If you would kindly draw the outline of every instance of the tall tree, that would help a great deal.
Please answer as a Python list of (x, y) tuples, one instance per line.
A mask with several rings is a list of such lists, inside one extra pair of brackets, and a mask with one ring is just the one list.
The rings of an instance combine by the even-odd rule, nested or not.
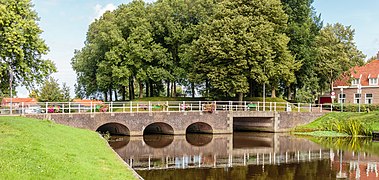
[(57, 80), (52, 77), (51, 77), (47, 79), (46, 79), (41, 88), (39, 91), (39, 97), (38, 101), (43, 102), (59, 102), (63, 101), (63, 96), (61, 88), (60, 88), (58, 83)]
[(316, 71), (319, 78), (319, 85), (321, 91), (328, 90), (332, 91), (332, 84), (342, 73), (346, 72), (351, 68), (357, 65), (363, 65), (365, 56), (361, 51), (357, 49), (354, 40), (354, 30), (349, 26), (345, 26), (339, 23), (335, 24), (328, 24), (321, 30), (320, 35), (316, 38), (317, 46), (317, 52)]
[(4, 93), (9, 87), (10, 72), (13, 72), (13, 85), (23, 85), (31, 89), (35, 83), (41, 83), (46, 76), (56, 71), (55, 65), (49, 60), (45, 60), (41, 57), (48, 52), (48, 48), (44, 41), (39, 37), (42, 32), (37, 23), (38, 19), (37, 13), (32, 10), (32, 5), (30, 0), (0, 0), (0, 80), (1, 82), (0, 87)]
[(312, 89), (317, 88), (317, 78), (315, 78), (315, 68), (316, 54), (315, 47), (316, 45), (315, 40), (319, 32), (322, 27), (322, 23), (320, 20), (320, 16), (317, 16), (312, 7), (313, 0), (280, 0), (283, 4), (286, 14), (288, 14), (288, 27), (286, 33), (290, 40), (288, 44), (288, 47), (295, 59), (295, 61), (301, 64), (301, 66), (296, 72), (295, 70), (296, 81), (288, 87), (287, 93), (288, 99), (292, 99), (292, 92), (295, 92), (294, 95), (295, 97), (298, 88), (301, 91), (307, 91), (302, 93), (311, 94)]
[(289, 82), (293, 81), (294, 77), (293, 72), (296, 66), (293, 58), (287, 49), (288, 37), (283, 33), (286, 26), (287, 17), (282, 8), (280, 1), (276, 0), (250, 1), (234, 1), (229, 0), (219, 3), (216, 7), (215, 13), (210, 20), (201, 27), (203, 30), (198, 40), (194, 41), (193, 48), (194, 56), (197, 61), (195, 62), (196, 72), (200, 73), (207, 77), (213, 87), (225, 93), (237, 94), (241, 101), (244, 95), (249, 89), (248, 78), (256, 79), (260, 83), (273, 83), (273, 87), (277, 87), (279, 82), (283, 77)]

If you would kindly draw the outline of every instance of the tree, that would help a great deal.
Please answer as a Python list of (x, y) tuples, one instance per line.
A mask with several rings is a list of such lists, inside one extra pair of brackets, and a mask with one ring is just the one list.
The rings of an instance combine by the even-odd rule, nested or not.
[(275, 0), (253, 1), (222, 1), (216, 6), (215, 13), (210, 20), (201, 27), (202, 31), (198, 40), (194, 41), (193, 48), (194, 57), (196, 61), (194, 65), (197, 73), (207, 77), (214, 88), (224, 93), (238, 94), (240, 101), (243, 97), (243, 94), (248, 92), (249, 88), (249, 79), (254, 79), (261, 84), (271, 82), (274, 91), (278, 87), (280, 79), (290, 82), (294, 80), (293, 72), (296, 68), (294, 61), (287, 48), (288, 38), (283, 32), (286, 26), (287, 17), (282, 8), (280, 1)]
[(56, 72), (56, 68), (52, 61), (42, 59), (42, 56), (48, 52), (48, 48), (44, 41), (40, 37), (42, 30), (39, 28), (37, 23), (38, 19), (36, 12), (32, 10), (32, 5), (30, 0), (0, 0), (0, 72), (1, 88), (3, 92), (9, 88), (9, 72), (13, 71), (13, 83), (15, 86), (19, 85), (23, 85), (31, 89), (35, 83), (41, 83), (45, 77), (54, 72)]
[[(315, 40), (317, 35), (322, 27), (322, 22), (320, 21), (320, 17), (315, 15), (316, 14), (313, 10), (312, 6), (313, 0), (280, 0), (283, 4), (285, 12), (288, 16), (288, 28), (286, 29), (286, 33), (290, 40), (288, 44), (288, 48), (291, 52), (295, 59), (297, 63), (301, 64), (300, 68), (296, 72), (295, 70), (296, 81), (288, 87), (287, 94), (288, 99), (292, 99), (292, 92), (294, 92), (294, 98), (296, 98), (296, 94), (297, 90), (303, 91), (306, 90), (306, 92), (300, 92), (303, 94), (312, 94), (313, 89), (318, 87), (318, 83), (317, 78), (315, 78), (315, 64), (316, 58), (314, 58), (316, 55), (315, 47), (316, 45)], [(305, 99), (301, 99), (302, 102)]]
[(349, 26), (345, 26), (339, 23), (332, 25), (328, 24), (321, 30), (320, 35), (316, 37), (317, 48), (317, 52), (316, 71), (319, 81), (320, 91), (328, 90), (332, 91), (332, 83), (344, 73), (353, 67), (359, 65), (363, 65), (365, 56), (361, 51), (357, 49), (354, 40), (354, 30)]
[(53, 77), (49, 77), (51, 78), (46, 79), (42, 86), (40, 90), (39, 99), (37, 99), (41, 102), (59, 102), (63, 101), (63, 96), (62, 91), (59, 86), (58, 82)]
[(70, 87), (66, 85), (68, 84), (64, 83), (63, 83), (62, 87), (61, 91), (62, 89), (62, 101), (67, 102), (69, 102), (71, 98), (70, 95)]

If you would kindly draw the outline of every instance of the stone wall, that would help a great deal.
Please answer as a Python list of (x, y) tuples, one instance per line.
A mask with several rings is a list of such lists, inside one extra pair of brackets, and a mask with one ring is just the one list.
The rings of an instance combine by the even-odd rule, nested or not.
[(327, 112), (282, 112), (278, 112), (279, 118), (278, 116), (277, 125), (278, 127), (277, 132), (285, 132), (290, 130), (295, 127), (300, 125), (304, 125), (309, 123), (326, 114)]

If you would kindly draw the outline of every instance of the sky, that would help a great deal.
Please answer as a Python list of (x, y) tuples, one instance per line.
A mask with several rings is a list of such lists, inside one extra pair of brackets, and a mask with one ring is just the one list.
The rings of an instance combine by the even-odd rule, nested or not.
[[(74, 95), (74, 85), (76, 81), (76, 75), (72, 68), (70, 63), (76, 49), (80, 49), (84, 46), (84, 42), (86, 38), (86, 34), (88, 27), (95, 19), (100, 17), (105, 11), (117, 9), (117, 5), (129, 3), (131, 0), (32, 0), (35, 10), (40, 18), (39, 24), (40, 28), (44, 31), (41, 36), (49, 47), (50, 51), (44, 58), (53, 60), (58, 68), (58, 72), (53, 74), (53, 77), (57, 79), (60, 84), (65, 83), (70, 86), (72, 98)], [(345, 25), (351, 25), (355, 32), (355, 40), (359, 50), (369, 57), (376, 55), (379, 49), (379, 24), (377, 19), (377, 9), (379, 6), (379, 0), (314, 0), (313, 6), (318, 14), (320, 13), (325, 25), (328, 23), (335, 23), (339, 22)], [(29, 93), (25, 88), (19, 87), (17, 89), (19, 97), (27, 97)], [(145, 2), (152, 2), (155, 0), (145, 0)]]

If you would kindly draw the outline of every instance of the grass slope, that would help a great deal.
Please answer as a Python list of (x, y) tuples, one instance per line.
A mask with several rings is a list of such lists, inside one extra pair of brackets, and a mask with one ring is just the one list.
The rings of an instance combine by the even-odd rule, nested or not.
[[(295, 132), (312, 132), (319, 131), (319, 128), (324, 124), (331, 121), (344, 120), (352, 119), (364, 122), (370, 125), (374, 132), (375, 131), (379, 131), (379, 112), (364, 113), (348, 112), (341, 113), (339, 112), (332, 112), (334, 113), (329, 113), (323, 116), (308, 124), (301, 126), (296, 127), (294, 130)], [(320, 132), (316, 133), (320, 135)], [(304, 133), (302, 134), (306, 134), (308, 133)], [(311, 133), (307, 134), (311, 135)]]
[(87, 130), (77, 129), (61, 125), (45, 120), (38, 120), (20, 117), (0, 117), (0, 179), (135, 179), (131, 171), (126, 168), (116, 154), (108, 147), (106, 142), (100, 138), (98, 134)]

